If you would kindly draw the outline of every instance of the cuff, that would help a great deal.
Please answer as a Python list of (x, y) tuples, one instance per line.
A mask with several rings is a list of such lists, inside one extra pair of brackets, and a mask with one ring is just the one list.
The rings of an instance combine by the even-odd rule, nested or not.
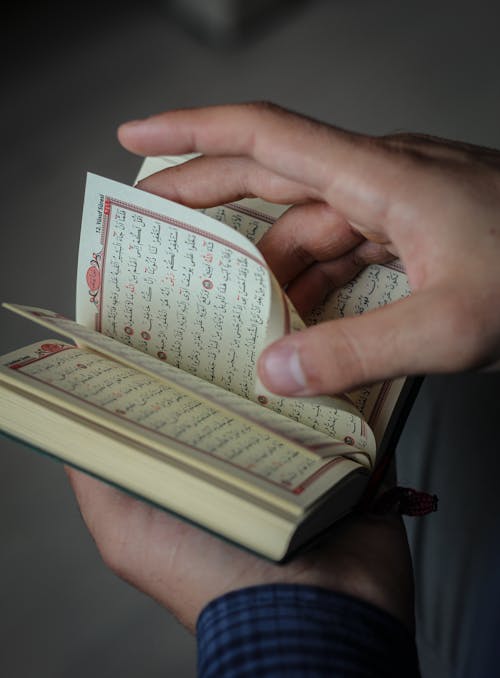
[(198, 678), (221, 678), (253, 676), (296, 678), (332, 676), (397, 677), (417, 678), (419, 674), (415, 641), (407, 629), (396, 619), (380, 609), (353, 597), (317, 587), (283, 584), (274, 584), (243, 589), (229, 593), (213, 601), (202, 611), (197, 624), (198, 648)]

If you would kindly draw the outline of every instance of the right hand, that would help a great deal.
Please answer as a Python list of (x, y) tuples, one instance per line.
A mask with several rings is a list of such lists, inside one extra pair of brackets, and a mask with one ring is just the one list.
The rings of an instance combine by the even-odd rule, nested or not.
[(200, 152), (206, 156), (160, 173), (141, 182), (140, 187), (194, 207), (210, 206), (254, 195), (277, 202), (296, 203), (274, 225), (261, 244), (262, 252), (301, 312), (319, 302), (331, 289), (344, 283), (366, 264), (401, 257), (413, 291), (411, 297), (360, 316), (327, 322), (279, 340), (265, 350), (259, 360), (259, 375), (269, 390), (289, 396), (339, 392), (387, 378), (430, 372), (453, 372), (496, 365), (500, 358), (500, 156), (496, 151), (414, 135), (400, 135), (378, 138), (351, 133), (305, 118), (273, 106), (257, 104), (169, 112), (122, 126), (118, 136), (127, 149), (146, 155)]

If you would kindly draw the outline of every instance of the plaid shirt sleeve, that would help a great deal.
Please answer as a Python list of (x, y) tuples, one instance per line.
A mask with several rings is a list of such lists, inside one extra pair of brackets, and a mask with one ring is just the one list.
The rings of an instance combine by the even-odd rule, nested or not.
[(416, 678), (420, 675), (414, 639), (402, 624), (384, 611), (350, 596), (319, 588), (299, 585), (277, 584), (244, 589), (227, 594), (213, 601), (202, 611), (197, 624), (198, 644), (198, 678), (262, 677), (271, 678), (377, 677), (392, 678)]

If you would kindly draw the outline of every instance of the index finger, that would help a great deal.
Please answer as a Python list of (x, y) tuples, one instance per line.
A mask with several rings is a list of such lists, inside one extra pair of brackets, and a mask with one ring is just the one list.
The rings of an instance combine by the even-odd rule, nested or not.
[[(350, 220), (365, 225), (380, 224), (388, 214), (390, 206), (402, 199), (406, 199), (406, 188), (413, 183), (410, 176), (415, 169), (402, 154), (385, 142), (330, 126), (295, 114), (270, 104), (247, 104), (172, 111), (123, 125), (119, 128), (119, 139), (126, 148), (137, 153), (147, 155), (176, 154), (195, 152), (211, 155), (247, 156), (252, 158), (264, 167), (288, 179), (309, 186)], [(405, 181), (401, 181), (401, 170), (406, 171)]]

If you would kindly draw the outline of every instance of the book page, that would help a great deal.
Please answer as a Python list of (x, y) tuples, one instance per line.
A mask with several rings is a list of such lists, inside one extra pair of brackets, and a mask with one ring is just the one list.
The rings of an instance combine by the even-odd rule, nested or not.
[(288, 331), (289, 318), (281, 293), (258, 250), (238, 233), (191, 210), (149, 194), (90, 174), (85, 195), (77, 286), (77, 321), (96, 330), (240, 395), (250, 397), (254, 387), (256, 354), (268, 343)]
[[(322, 307), (315, 310), (306, 320), (309, 325), (331, 319), (359, 315), (367, 311), (376, 309), (384, 305), (401, 299), (409, 295), (411, 291), (405, 271), (398, 260), (384, 265), (372, 265), (363, 270), (356, 278), (343, 287), (331, 294)], [(377, 442), (381, 440), (400, 392), (404, 384), (405, 379), (397, 379), (361, 388), (348, 394), (351, 399), (367, 421), (374, 432)]]
[(19, 350), (1, 358), (0, 380), (10, 382), (23, 389), (43, 394), (44, 399), (86, 418), (155, 448), (166, 455), (240, 485), (244, 484), (246, 490), (258, 494), (259, 490), (272, 494), (279, 503), (280, 499), (304, 506), (325, 491), (325, 481), (333, 484), (360, 465), (342, 455), (326, 460), (302, 452), (297, 446), (255, 429), (250, 422), (243, 422), (171, 385), (110, 360), (103, 356), (51, 339)]
[[(310, 325), (329, 320), (363, 313), (408, 296), (411, 290), (404, 270), (399, 260), (385, 265), (374, 264), (369, 266), (354, 279), (331, 294), (323, 305), (314, 310), (305, 320), (305, 325)], [(282, 215), (289, 206), (273, 204), (260, 199), (244, 199), (237, 202), (201, 210), (204, 213), (231, 226), (256, 244), (278, 217)], [(404, 383), (404, 378), (385, 382), (358, 389), (347, 395), (366, 420), (374, 432), (376, 440), (380, 442)], [(163, 169), (190, 160), (194, 155), (164, 156), (145, 159), (138, 174), (137, 181)], [(280, 403), (272, 402), (278, 411), (288, 412), (289, 404), (283, 399)], [(293, 310), (289, 309), (294, 330), (301, 329), (301, 321), (293, 316)]]
[(347, 398), (285, 399), (262, 392), (256, 379), (256, 359), (265, 346), (289, 332), (297, 317), (257, 248), (244, 236), (225, 224), (182, 206), (133, 188), (89, 174), (84, 204), (77, 284), (77, 320), (84, 325), (234, 393), (341, 440), (355, 440), (357, 447), (370, 446), (371, 433), (356, 408)]
[[(362, 435), (357, 435), (358, 423), (354, 417), (346, 416), (340, 419), (337, 425), (329, 420), (324, 422), (324, 432), (300, 423), (294, 418), (284, 417), (253, 402), (218, 387), (197, 377), (108, 337), (47, 309), (3, 303), (4, 307), (39, 324), (74, 340), (79, 347), (88, 348), (163, 381), (208, 404), (217, 407), (231, 416), (253, 425), (265, 434), (271, 434), (299, 447), (301, 452), (308, 453), (314, 457), (348, 456), (370, 469), (375, 463), (375, 442), (370, 430), (366, 425), (360, 427)], [(320, 412), (318, 418), (325, 415)]]

